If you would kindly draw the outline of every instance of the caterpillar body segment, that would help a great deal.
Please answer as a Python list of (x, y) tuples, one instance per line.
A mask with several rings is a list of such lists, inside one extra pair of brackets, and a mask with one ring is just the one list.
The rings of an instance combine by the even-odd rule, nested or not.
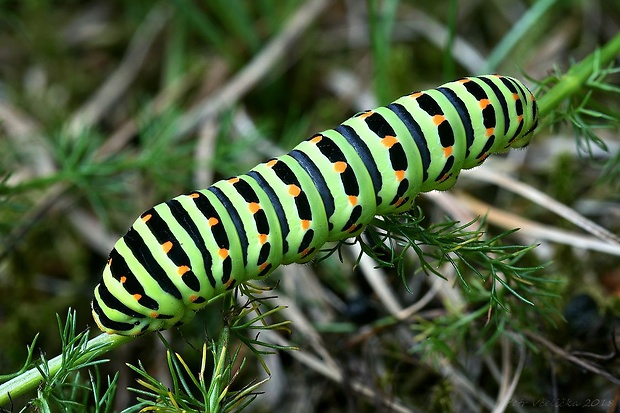
[(359, 235), (375, 215), (395, 214), (409, 209), (419, 192), (449, 189), (455, 184), (460, 171), (480, 165), (490, 154), (528, 145), (537, 124), (537, 107), (532, 93), (517, 79), (497, 75), (462, 78), (430, 90), (405, 95), (387, 106), (359, 113), (335, 128), (314, 135), (286, 154), (258, 165), (246, 174), (219, 181), (207, 189), (190, 192), (160, 204), (143, 213), (113, 248), (91, 304), (94, 318), (101, 330), (111, 334), (136, 335), (168, 328), (187, 321), (212, 298), (246, 281), (266, 277), (279, 265), (310, 261), (326, 241), (336, 241)]

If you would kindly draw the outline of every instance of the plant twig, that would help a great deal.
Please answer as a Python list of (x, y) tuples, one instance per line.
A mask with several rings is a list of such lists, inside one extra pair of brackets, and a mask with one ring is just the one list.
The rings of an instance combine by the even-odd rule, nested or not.
[(509, 190), (522, 196), (560, 216), (598, 238), (612, 245), (620, 248), (620, 238), (599, 225), (578, 213), (573, 209), (552, 198), (543, 192), (533, 187), (501, 173), (490, 173), (483, 167), (480, 168), (464, 171), (464, 176), (471, 177), (478, 180), (495, 184), (502, 188)]
[[(4, 405), (9, 402), (11, 398), (17, 397), (33, 389), (39, 385), (43, 379), (40, 367), (37, 366), (16, 377), (0, 386), (0, 406)], [(81, 356), (77, 358), (76, 363), (81, 363), (98, 357), (117, 347), (134, 339), (134, 337), (130, 337), (115, 335), (102, 334), (90, 340), (89, 340)], [(46, 370), (50, 376), (54, 375), (62, 367), (65, 355), (61, 354), (48, 361)]]
[(499, 209), (463, 193), (459, 193), (456, 199), (467, 204), (473, 211), (480, 215), (484, 215), (487, 222), (497, 225), (507, 229), (519, 228), (519, 234), (529, 236), (538, 239), (572, 246), (574, 247), (603, 252), (609, 254), (620, 256), (620, 246), (615, 244), (603, 241), (597, 238), (554, 227), (536, 222)]
[(620, 52), (620, 32), (599, 50), (589, 55), (584, 59), (570, 68), (567, 73), (563, 75), (558, 83), (538, 100), (540, 117), (543, 118), (548, 115), (560, 105), (563, 100), (575, 94), (581, 88), (597, 67), (603, 67), (617, 57)]
[(133, 36), (122, 62), (116, 70), (83, 107), (77, 111), (69, 122), (67, 131), (70, 135), (75, 137), (85, 129), (94, 125), (128, 88), (131, 83), (136, 77), (146, 57), (158, 34), (163, 30), (170, 15), (169, 10), (160, 4), (158, 7), (154, 7)]
[(612, 383), (620, 386), (620, 378), (616, 377), (595, 365), (567, 352), (537, 333), (530, 331), (525, 331), (524, 334), (528, 337), (547, 348), (554, 354), (576, 365), (602, 377)]

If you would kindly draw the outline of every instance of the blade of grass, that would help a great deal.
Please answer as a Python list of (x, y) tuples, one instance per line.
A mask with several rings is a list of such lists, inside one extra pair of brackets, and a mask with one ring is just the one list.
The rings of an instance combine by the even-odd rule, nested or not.
[(535, 25), (539, 24), (541, 18), (556, 2), (556, 0), (539, 0), (528, 10), (502, 39), (497, 45), (489, 56), (483, 73), (494, 73), (501, 62), (512, 53), (516, 45), (527, 32)]

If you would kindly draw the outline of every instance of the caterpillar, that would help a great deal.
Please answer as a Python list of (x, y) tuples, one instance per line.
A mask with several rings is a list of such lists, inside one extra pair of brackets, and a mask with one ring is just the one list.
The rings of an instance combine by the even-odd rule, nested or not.
[(356, 114), (337, 127), (314, 135), (286, 154), (260, 164), (245, 174), (219, 181), (206, 189), (193, 191), (157, 205), (142, 214), (111, 251), (100, 282), (95, 288), (92, 303), (92, 314), (100, 329), (107, 333), (134, 336), (175, 326), (187, 321), (212, 298), (247, 281), (266, 277), (279, 265), (309, 262), (325, 243), (358, 236), (375, 215), (397, 214), (410, 208), (417, 194), (433, 190), (446, 190), (454, 185), (461, 169), (468, 169), (481, 164), (490, 154), (528, 145), (538, 121), (537, 106), (533, 95), (519, 80), (499, 74), (459, 79), (434, 89), (407, 94), (386, 106)]

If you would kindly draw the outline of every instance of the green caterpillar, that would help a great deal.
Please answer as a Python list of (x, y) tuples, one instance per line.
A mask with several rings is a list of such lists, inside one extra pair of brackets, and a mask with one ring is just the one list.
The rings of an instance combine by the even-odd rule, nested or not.
[(355, 115), (336, 128), (319, 133), (304, 141), (287, 154), (260, 164), (246, 174), (217, 182), (207, 189), (194, 191), (157, 205), (142, 214), (111, 251), (102, 279), (95, 289), (92, 310), (97, 324), (104, 332), (131, 336), (169, 328), (187, 321), (213, 297), (249, 280), (267, 277), (278, 265), (308, 262), (325, 242), (342, 240), (360, 234), (375, 215), (395, 214), (407, 210), (420, 192), (449, 189), (454, 185), (460, 171), (480, 165), (489, 154), (527, 145), (537, 124), (537, 105), (531, 92), (519, 80), (497, 75), (464, 78), (432, 89), (403, 96), (389, 105)]

